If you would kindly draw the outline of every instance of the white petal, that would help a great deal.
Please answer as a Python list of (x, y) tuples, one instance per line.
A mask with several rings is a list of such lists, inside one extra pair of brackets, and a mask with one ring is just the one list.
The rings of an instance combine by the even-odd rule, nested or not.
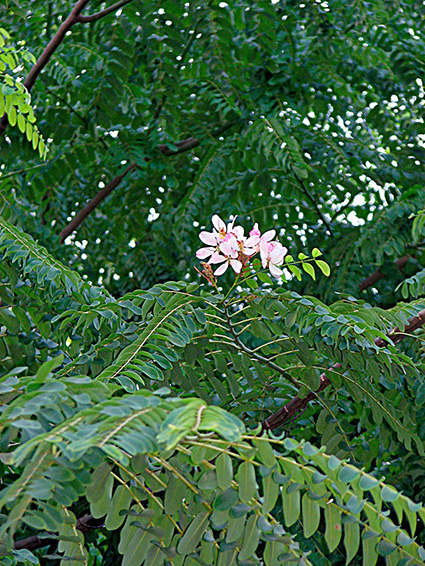
[(257, 250), (254, 248), (249, 248), (245, 247), (243, 251), (244, 254), (248, 256), (250, 256), (256, 253)]
[(261, 240), (269, 242), (270, 241), (274, 238), (276, 234), (276, 230), (269, 230), (262, 235)]
[(204, 247), (206, 248), (201, 248), (196, 251), (196, 257), (199, 259), (204, 259), (212, 255), (215, 251), (215, 249), (213, 248)]
[(277, 278), (281, 277), (282, 273), (283, 273), (282, 270), (281, 270), (273, 264), (270, 264), (269, 268), (270, 272), (273, 276)]
[(251, 236), (245, 240), (245, 246), (250, 247), (252, 247), (258, 245), (260, 241), (260, 237), (256, 235), (252, 236)]
[(214, 275), (218, 276), (223, 274), (227, 270), (228, 266), (229, 265), (227, 261), (217, 269), (214, 273)]
[(220, 244), (220, 250), (225, 256), (230, 257), (237, 257), (238, 253), (237, 244), (236, 239), (233, 237), (228, 240), (224, 241)]
[(223, 220), (217, 215), (213, 215), (212, 219), (212, 223), (214, 227), (215, 227), (217, 231), (223, 230), (226, 231), (226, 226)]
[(200, 240), (204, 243), (208, 245), (213, 246), (217, 245), (217, 237), (215, 233), (205, 232), (207, 231), (202, 231), (199, 235)]
[(227, 228), (227, 232), (232, 232), (233, 230), (234, 224), (236, 220), (237, 216), (235, 216), (233, 220), (228, 224)]
[(236, 237), (239, 240), (243, 240), (244, 238), (244, 228), (241, 226), (237, 226), (233, 228), (232, 232)]
[(240, 273), (240, 272), (242, 268), (242, 263), (239, 261), (235, 259), (231, 259), (233, 260), (230, 260), (230, 264), (233, 269), (236, 273)]
[(210, 264), (214, 264), (221, 263), (224, 261), (226, 261), (226, 258), (218, 253), (216, 252), (214, 252), (208, 262)]
[(276, 244), (273, 250), (271, 251), (270, 256), (271, 262), (277, 265), (281, 265), (282, 264), (287, 251), (287, 248), (283, 247), (280, 243), (276, 243)]

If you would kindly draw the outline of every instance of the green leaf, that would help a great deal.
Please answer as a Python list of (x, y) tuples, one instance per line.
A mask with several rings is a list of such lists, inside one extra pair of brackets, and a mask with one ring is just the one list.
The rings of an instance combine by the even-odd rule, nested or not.
[(60, 354), (54, 358), (42, 364), (38, 370), (35, 376), (35, 382), (44, 382), (48, 376), (51, 372), (62, 364), (64, 359), (64, 355)]
[(317, 501), (311, 499), (308, 493), (304, 493), (302, 500), (302, 520), (304, 536), (307, 538), (311, 537), (317, 530), (319, 526), (320, 522), (320, 507)]
[(257, 527), (257, 515), (253, 513), (248, 519), (246, 524), (243, 542), (238, 558), (239, 562), (243, 561), (251, 557), (255, 552), (257, 548), (259, 542), (260, 536), (260, 531)]
[(362, 561), (363, 566), (375, 566), (378, 559), (378, 554), (376, 550), (376, 546), (378, 541), (377, 533), (368, 530), (364, 530), (363, 533), (362, 540), (363, 562)]
[(326, 524), (325, 537), (330, 553), (334, 551), (338, 545), (341, 539), (342, 534), (341, 511), (335, 504), (329, 503), (325, 508), (325, 520)]
[(128, 489), (127, 486), (119, 485), (116, 489), (110, 503), (110, 506), (105, 521), (105, 527), (109, 530), (114, 530), (118, 528), (123, 524), (125, 517), (120, 511), (129, 509), (132, 500), (131, 489)]
[(207, 528), (209, 523), (209, 511), (203, 511), (194, 517), (190, 524), (185, 531), (177, 546), (177, 551), (179, 554), (188, 555), (195, 551), (199, 544), (203, 535)]
[(217, 457), (216, 464), (217, 479), (219, 487), (224, 490), (228, 488), (231, 484), (233, 477), (233, 469), (232, 460), (229, 454), (223, 453)]
[(360, 543), (360, 528), (358, 523), (353, 521), (344, 523), (344, 545), (346, 552), (346, 564), (349, 564), (357, 554), (359, 549)]
[(256, 495), (257, 491), (256, 483), (255, 470), (254, 465), (248, 461), (244, 461), (239, 467), (238, 471), (239, 493), (239, 497), (242, 503), (247, 503)]
[(317, 266), (322, 272), (327, 278), (330, 274), (330, 268), (328, 264), (322, 260), (317, 260), (316, 258), (315, 262)]
[(281, 492), (282, 496), (283, 509), (284, 515), (285, 524), (289, 526), (293, 525), (298, 519), (300, 514), (300, 491), (296, 490), (288, 493), (288, 488), (283, 487)]
[(238, 500), (238, 493), (233, 487), (229, 487), (213, 501), (213, 508), (220, 511), (224, 511), (230, 509), (234, 505), (235, 505)]
[(383, 501), (390, 502), (392, 502), (396, 500), (400, 495), (401, 494), (394, 489), (394, 488), (387, 486), (383, 486), (381, 492), (381, 496)]
[(302, 267), (306, 273), (310, 275), (314, 281), (316, 279), (315, 270), (314, 272), (314, 267), (309, 263), (302, 262)]

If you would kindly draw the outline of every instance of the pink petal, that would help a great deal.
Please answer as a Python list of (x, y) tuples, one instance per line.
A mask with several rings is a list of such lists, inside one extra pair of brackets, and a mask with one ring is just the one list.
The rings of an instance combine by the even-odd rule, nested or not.
[(260, 237), (261, 235), (261, 233), (258, 226), (258, 223), (255, 223), (253, 228), (249, 233), (250, 236), (253, 237)]
[(239, 261), (235, 259), (231, 259), (233, 260), (230, 260), (230, 264), (233, 269), (236, 273), (240, 273), (240, 272), (242, 268), (242, 263)]
[(205, 247), (206, 248), (201, 248), (196, 251), (196, 257), (199, 259), (204, 259), (210, 256), (215, 253), (215, 248), (211, 248)]
[(205, 232), (207, 231), (202, 231), (199, 235), (200, 240), (204, 243), (208, 245), (213, 246), (217, 245), (218, 241), (217, 236), (215, 233)]
[(218, 276), (223, 274), (227, 270), (228, 266), (229, 265), (227, 261), (217, 269), (214, 273), (214, 275)]

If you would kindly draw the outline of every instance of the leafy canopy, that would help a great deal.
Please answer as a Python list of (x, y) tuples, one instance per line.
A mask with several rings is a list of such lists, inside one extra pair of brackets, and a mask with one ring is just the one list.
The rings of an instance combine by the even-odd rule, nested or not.
[[(419, 26), (424, 8), (415, 1), (377, 2), (213, 2), (80, 1), (14, 2), (0, 6), (1, 153), (0, 178), (0, 427), (0, 547), (4, 564), (96, 565), (299, 564), (424, 565), (424, 388), (422, 328), (425, 319), (423, 255), (423, 54), (425, 46)], [(218, 241), (221, 264), (202, 267), (194, 256), (215, 212), (249, 229), (258, 222), (262, 233), (276, 229), (279, 254), (254, 258)]]

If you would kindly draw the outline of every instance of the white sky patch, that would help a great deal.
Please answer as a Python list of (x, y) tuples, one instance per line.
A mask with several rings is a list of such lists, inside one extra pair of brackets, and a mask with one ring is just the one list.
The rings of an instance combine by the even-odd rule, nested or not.
[(366, 201), (363, 195), (361, 194), (359, 194), (355, 196), (352, 203), (353, 206), (362, 206), (366, 204)]
[(346, 218), (348, 222), (354, 226), (360, 226), (365, 224), (365, 221), (357, 216), (355, 212), (353, 211), (351, 211), (347, 216)]
[(155, 208), (151, 207), (149, 211), (149, 215), (147, 219), (148, 222), (152, 222), (159, 218), (159, 213), (156, 212)]

